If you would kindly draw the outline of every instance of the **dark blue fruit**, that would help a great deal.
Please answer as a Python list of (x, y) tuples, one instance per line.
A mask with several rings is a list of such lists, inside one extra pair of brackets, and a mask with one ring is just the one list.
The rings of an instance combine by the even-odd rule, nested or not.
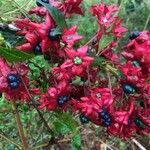
[(127, 94), (133, 94), (135, 91), (134, 87), (132, 85), (126, 84), (124, 85), (123, 86), (123, 91)]
[(44, 53), (44, 59), (48, 61), (51, 59), (50, 54), (48, 53)]
[(136, 38), (140, 35), (140, 32), (138, 31), (134, 31), (129, 35), (129, 39), (132, 40)]
[(59, 39), (60, 33), (59, 34), (57, 33), (55, 28), (51, 29), (50, 28), (48, 35), (49, 39), (53, 41), (57, 41)]
[(144, 129), (145, 128), (145, 124), (142, 122), (143, 121), (139, 119), (141, 118), (136, 118), (134, 122), (135, 122), (135, 123), (139, 128)]
[(107, 127), (111, 125), (112, 122), (111, 119), (107, 120), (102, 119), (102, 121), (103, 125)]
[(84, 124), (89, 123), (90, 120), (84, 115), (82, 114), (80, 114), (79, 118), (81, 123)]
[(97, 39), (95, 37), (92, 41), (92, 45), (94, 46), (97, 42)]
[(19, 87), (20, 82), (20, 78), (19, 77), (17, 74), (9, 74), (7, 77), (8, 84), (11, 89), (15, 89)]
[(144, 101), (141, 101), (140, 104), (141, 107), (145, 108), (145, 104)]
[(139, 67), (140, 66), (139, 62), (135, 61), (132, 62), (132, 63), (135, 67)]
[(59, 106), (63, 106), (69, 99), (69, 97), (67, 96), (60, 96), (59, 98), (58, 96), (57, 102)]
[(42, 51), (41, 44), (37, 44), (34, 48), (33, 50), (35, 55), (41, 55), (42, 53)]
[[(37, 6), (42, 7), (40, 6), (44, 6), (42, 4), (37, 1), (36, 2)], [(49, 1), (50, 0), (40, 0), (44, 3), (47, 3), (48, 5)]]
[(103, 124), (103, 125), (107, 127), (107, 126), (111, 125), (112, 121), (110, 116), (106, 110), (102, 110), (99, 114), (99, 118), (100, 118)]

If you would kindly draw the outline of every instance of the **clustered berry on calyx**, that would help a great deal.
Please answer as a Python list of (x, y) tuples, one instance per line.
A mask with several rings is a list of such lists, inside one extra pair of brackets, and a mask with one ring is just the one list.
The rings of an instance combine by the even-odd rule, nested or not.
[(107, 110), (102, 110), (99, 114), (100, 119), (102, 120), (102, 124), (105, 126), (110, 126), (111, 124), (111, 119), (110, 115), (105, 111)]
[[(50, 61), (52, 67), (50, 70), (51, 77), (48, 79), (52, 86), (47, 88), (46, 92), (40, 94), (39, 103), (39, 109), (46, 109), (50, 111), (60, 110), (65, 111), (71, 108), (74, 113), (80, 113), (79, 118), (82, 124), (87, 123), (90, 121), (98, 125), (105, 127), (108, 133), (126, 139), (137, 133), (141, 134), (150, 132), (150, 120), (149, 116), (150, 110), (150, 101), (149, 97), (150, 91), (150, 85), (148, 81), (150, 73), (150, 34), (146, 31), (141, 32), (137, 31), (132, 32), (129, 37), (129, 42), (123, 49), (121, 56), (113, 50), (117, 44), (117, 40), (119, 40), (127, 30), (127, 29), (122, 26), (122, 20), (116, 15), (118, 11), (118, 7), (114, 5), (105, 5), (103, 2), (97, 5), (92, 6), (90, 11), (97, 19), (98, 24), (100, 27), (91, 40), (90, 45), (86, 44), (78, 48), (75, 46), (76, 42), (80, 41), (83, 37), (77, 34), (77, 26), (73, 26), (69, 28), (65, 27), (60, 35), (60, 33), (56, 32), (57, 26), (51, 15), (42, 5), (37, 2), (38, 6), (29, 11), (30, 14), (35, 14), (41, 17), (42, 22), (34, 22), (28, 19), (20, 19), (15, 21), (16, 25), (20, 30), (17, 34), (25, 37), (25, 43), (20, 46), (17, 46), (18, 49), (24, 51), (30, 51), (36, 54), (43, 54), (51, 57), (54, 61)], [(19, 90), (26, 95), (22, 100), (29, 99), (21, 82), (20, 75), (16, 72), (12, 72), (5, 61), (6, 60), (0, 59), (0, 79), (3, 78), (0, 82), (0, 93), (3, 92), (6, 94), (8, 99), (14, 99), (12, 94)], [(83, 15), (83, 13), (80, 7), (81, 0), (66, 0), (62, 3), (55, 0), (41, 0), (45, 3), (49, 3), (58, 9), (68, 18), (74, 13)], [(114, 68), (109, 65), (112, 64), (115, 68), (119, 69), (122, 75), (121, 77), (117, 76), (115, 79), (116, 83), (112, 83), (111, 87), (107, 75), (101, 76), (102, 70), (105, 68), (110, 71)], [(99, 42), (105, 34), (109, 35), (113, 35), (114, 39), (105, 47), (99, 51)], [(109, 64), (102, 67), (98, 64), (94, 65), (95, 56), (102, 58), (107, 60)], [(123, 56), (126, 61), (121, 62), (119, 58)], [(92, 53), (90, 46), (94, 49), (94, 53)], [(20, 97), (16, 97), (16, 99), (20, 99)]]
[(59, 106), (63, 106), (66, 102), (67, 104), (67, 102), (69, 99), (69, 97), (68, 96), (60, 96), (57, 98), (57, 102)]
[(8, 74), (7, 78), (8, 84), (11, 89), (15, 89), (19, 87), (20, 81), (20, 79), (18, 75), (16, 74)]

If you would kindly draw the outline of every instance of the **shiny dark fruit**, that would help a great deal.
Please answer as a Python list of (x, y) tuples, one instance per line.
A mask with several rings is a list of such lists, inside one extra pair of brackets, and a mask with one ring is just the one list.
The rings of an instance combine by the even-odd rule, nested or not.
[(48, 61), (51, 59), (50, 54), (48, 53), (44, 53), (44, 59)]
[(135, 123), (139, 128), (144, 129), (145, 128), (145, 124), (143, 122), (140, 118), (136, 118), (134, 122), (135, 122)]
[(138, 61), (132, 61), (132, 63), (135, 67), (139, 67), (140, 65)]
[(97, 39), (95, 37), (92, 41), (92, 45), (94, 46), (97, 42)]
[(58, 96), (57, 102), (59, 106), (63, 106), (69, 99), (69, 97), (67, 96), (60, 96), (59, 98)]
[(100, 118), (103, 125), (107, 127), (111, 125), (112, 121), (111, 117), (110, 116), (106, 110), (102, 110), (99, 114), (99, 118)]
[(111, 125), (112, 122), (111, 119), (107, 120), (102, 119), (102, 121), (103, 125), (107, 127)]
[(145, 106), (144, 101), (141, 101), (140, 104), (141, 107), (145, 108)]
[(123, 91), (127, 94), (133, 94), (135, 91), (135, 89), (132, 85), (126, 84), (124, 85), (123, 86)]
[(8, 84), (11, 89), (15, 89), (19, 87), (20, 82), (20, 78), (19, 77), (17, 74), (9, 74), (7, 77)]
[(129, 35), (129, 39), (132, 40), (137, 38), (140, 34), (140, 32), (138, 31), (134, 31)]
[(37, 44), (34, 48), (33, 50), (35, 55), (41, 55), (42, 53), (42, 51), (41, 44)]
[[(36, 5), (40, 7), (43, 6), (42, 4), (37, 1), (36, 0)], [(45, 3), (49, 4), (49, 0), (40, 0), (44, 3)]]
[(90, 119), (89, 121), (88, 117), (84, 116), (86, 115), (80, 114), (79, 118), (81, 123), (84, 124), (89, 123)]
[(55, 28), (51, 29), (50, 28), (48, 35), (49, 39), (53, 41), (57, 41), (59, 39), (60, 35), (60, 34), (57, 33)]

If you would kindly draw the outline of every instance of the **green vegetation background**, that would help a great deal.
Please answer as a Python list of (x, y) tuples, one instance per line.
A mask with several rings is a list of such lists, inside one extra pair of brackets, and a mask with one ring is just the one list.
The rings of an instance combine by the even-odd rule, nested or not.
[[(130, 32), (134, 30), (138, 30), (141, 31), (145, 29), (150, 31), (150, 0), (102, 0), (108, 4), (118, 4), (120, 7), (120, 11), (119, 15), (124, 21), (124, 26), (128, 28)], [(21, 115), (21, 120), (24, 126), (26, 137), (27, 135), (29, 147), (35, 147), (44, 143), (47, 143), (51, 136), (47, 132), (38, 115), (36, 111), (31, 108), (28, 108), (27, 104), (22, 105), (18, 104), (19, 111)], [(11, 110), (11, 104), (5, 101), (3, 97), (0, 97), (0, 145), (0, 150), (15, 150), (19, 148), (10, 142), (2, 137), (1, 135), (5, 135), (7, 137), (11, 140), (19, 144), (20, 142), (15, 122), (14, 115)], [(71, 118), (69, 114), (59, 117), (62, 115), (45, 112), (43, 111), (44, 116), (48, 121), (50, 126), (54, 129), (56, 136), (61, 139), (66, 137), (64, 135), (65, 133), (67, 138), (71, 134), (76, 135), (71, 139), (71, 143), (70, 149), (81, 149), (82, 146), (83, 150), (86, 147), (83, 140), (81, 145), (81, 139), (83, 135), (77, 134), (75, 133), (77, 125)], [(83, 43), (89, 39), (92, 36), (96, 29), (96, 23), (95, 18), (91, 16), (88, 9), (92, 4), (99, 3), (101, 0), (83, 0), (82, 6), (85, 12), (85, 16), (74, 16), (67, 21), (70, 26), (73, 24), (77, 25), (79, 33), (84, 36)], [(9, 22), (14, 20), (16, 16), (22, 13), (27, 16), (27, 11), (35, 5), (35, 0), (0, 0), (0, 22)], [(101, 128), (95, 126), (94, 131), (97, 137), (103, 139), (109, 145), (115, 142), (114, 146), (120, 150), (130, 149), (130, 141), (124, 142), (116, 138), (112, 139), (101, 132)], [(40, 57), (36, 57), (31, 63), (30, 67), (34, 74), (32, 75), (33, 79), (38, 79), (41, 69), (45, 70), (49, 67), (47, 63)], [(145, 147), (150, 148), (149, 141), (149, 136), (142, 137), (144, 138), (137, 137), (142, 143)], [(127, 42), (128, 34), (130, 33), (127, 33), (121, 42), (121, 45)], [(5, 113), (1, 113), (4, 109), (11, 111)], [(37, 62), (42, 62), (37, 66), (32, 65)], [(86, 128), (91, 129), (90, 124)], [(42, 148), (37, 148), (35, 149), (39, 150)], [(77, 118), (74, 119), (79, 122)], [(70, 119), (68, 123), (68, 118)]]

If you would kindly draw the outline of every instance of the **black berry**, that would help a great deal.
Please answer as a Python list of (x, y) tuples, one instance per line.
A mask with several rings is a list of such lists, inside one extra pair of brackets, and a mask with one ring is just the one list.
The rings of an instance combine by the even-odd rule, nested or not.
[[(38, 7), (44, 6), (42, 4), (37, 1), (36, 2), (37, 6), (40, 6)], [(49, 0), (40, 0), (44, 3), (45, 3), (49, 4)]]
[(139, 67), (140, 65), (138, 61), (133, 61), (132, 63), (135, 67)]
[(15, 89), (19, 87), (20, 82), (20, 78), (19, 75), (15, 74), (9, 74), (7, 77), (8, 84), (11, 89)]
[(131, 85), (130, 84), (126, 84), (124, 85), (123, 86), (123, 91), (127, 94), (133, 94), (135, 92), (135, 88)]
[(97, 42), (97, 39), (95, 37), (92, 41), (92, 45), (94, 46)]
[(57, 41), (59, 38), (60, 34), (57, 33), (55, 28), (51, 29), (50, 28), (48, 35), (49, 39), (53, 41)]
[(129, 39), (132, 40), (136, 38), (140, 35), (140, 32), (138, 31), (134, 31), (129, 35)]
[(89, 123), (90, 120), (84, 115), (82, 114), (80, 114), (79, 118), (81, 123), (84, 124)]
[(99, 118), (100, 118), (103, 125), (106, 126), (106, 127), (111, 125), (112, 121), (110, 116), (106, 110), (102, 110), (99, 114)]
[(145, 124), (144, 123), (140, 118), (136, 118), (134, 122), (135, 122), (135, 123), (139, 128), (144, 129), (145, 128)]
[(103, 125), (107, 127), (111, 125), (112, 121), (111, 123), (111, 119), (107, 120), (102, 119), (102, 121)]
[(49, 61), (51, 58), (49, 53), (44, 53), (44, 59)]
[(145, 106), (144, 101), (141, 101), (140, 104), (141, 107), (145, 108)]
[(41, 44), (37, 44), (34, 48), (33, 50), (35, 55), (41, 55), (42, 53), (42, 51)]
[(59, 106), (63, 106), (69, 99), (69, 97), (67, 96), (60, 96), (59, 98), (58, 96), (57, 102)]

